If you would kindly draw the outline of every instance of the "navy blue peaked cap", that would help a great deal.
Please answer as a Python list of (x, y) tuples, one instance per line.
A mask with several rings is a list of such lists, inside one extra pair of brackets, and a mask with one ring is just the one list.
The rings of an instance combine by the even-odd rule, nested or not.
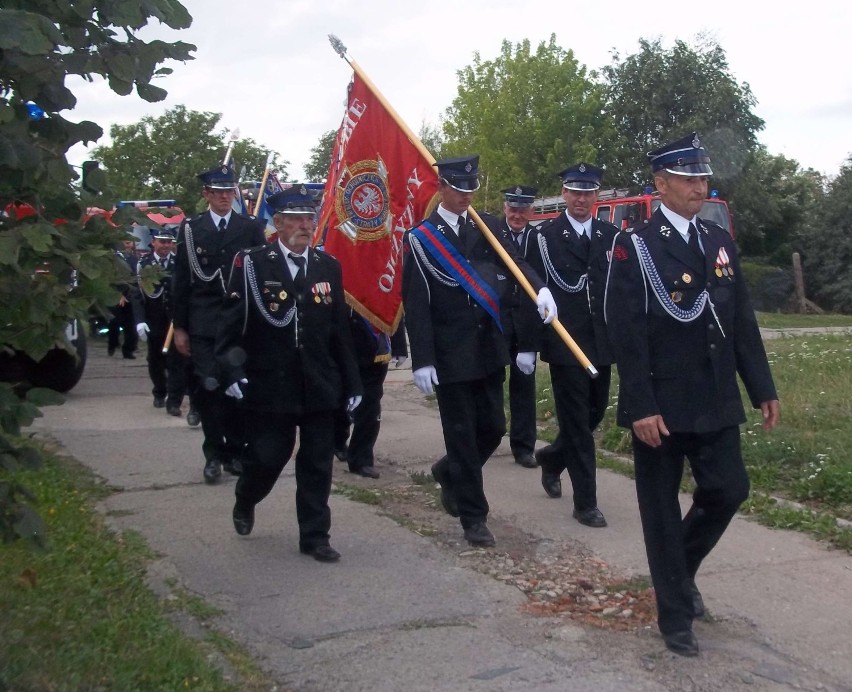
[(709, 176), (713, 174), (710, 165), (710, 158), (701, 143), (697, 131), (646, 154), (654, 172), (665, 170), (676, 175), (691, 176)]
[(478, 177), (478, 171), (479, 155), (442, 159), (434, 164), (438, 169), (438, 174), (450, 187), (463, 192), (471, 192), (477, 190), (480, 185)]
[(505, 203), (510, 207), (523, 207), (532, 206), (536, 195), (538, 191), (537, 187), (518, 185), (502, 190), (505, 197)]
[(310, 191), (303, 185), (297, 183), (291, 187), (272, 194), (267, 199), (267, 203), (274, 213), (287, 214), (299, 214), (314, 213), (316, 210), (316, 202)]
[(232, 166), (228, 165), (222, 165), (197, 175), (198, 179), (203, 183), (204, 187), (212, 189), (234, 189), (237, 185), (237, 179), (236, 174)]
[(582, 162), (569, 167), (557, 174), (562, 180), (563, 184), (563, 188), (578, 191), (583, 191), (596, 190), (600, 188), (604, 170), (587, 163)]

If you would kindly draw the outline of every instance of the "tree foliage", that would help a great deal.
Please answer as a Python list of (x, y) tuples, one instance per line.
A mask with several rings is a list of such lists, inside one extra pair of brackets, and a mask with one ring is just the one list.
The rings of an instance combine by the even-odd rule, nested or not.
[(649, 180), (646, 154), (665, 143), (697, 130), (710, 153), (715, 176), (713, 183), (728, 192), (757, 144), (757, 133), (764, 128), (764, 121), (752, 112), (756, 101), (747, 83), (739, 83), (731, 73), (724, 50), (713, 40), (700, 37), (695, 47), (678, 40), (671, 49), (665, 49), (659, 40), (640, 39), (638, 52), (622, 59), (614, 52), (611, 64), (601, 69), (606, 99), (605, 116), (615, 129), (616, 138), (612, 159), (607, 162), (612, 173), (608, 182), (622, 186), (639, 186)]
[[(134, 91), (145, 101), (162, 101), (166, 92), (151, 82), (172, 70), (159, 65), (168, 60), (188, 61), (195, 47), (181, 42), (143, 41), (134, 35), (153, 18), (174, 29), (188, 28), (192, 18), (177, 0), (96, 0), (62, 3), (51, 0), (4, 0), (0, 12), (0, 344), (4, 350), (22, 352), (39, 361), (51, 348), (73, 349), (65, 336), (65, 326), (73, 317), (86, 321), (90, 309), (116, 303), (116, 269), (111, 248), (123, 235), (98, 217), (83, 223), (87, 205), (111, 206), (111, 201), (82, 192), (75, 184), (77, 175), (66, 159), (67, 150), (79, 142), (95, 142), (103, 132), (94, 122), (70, 122), (60, 114), (74, 108), (77, 97), (64, 85), (68, 74), (90, 80), (103, 77), (114, 92), (125, 95)], [(38, 532), (21, 501), (27, 494), (7, 473), (18, 465), (37, 464), (37, 451), (21, 443), (17, 435), (38, 413), (38, 406), (56, 401), (35, 390), (24, 404), (13, 403), (8, 387), (0, 387), (0, 535), (5, 541), (19, 535), (38, 539)]]
[(770, 154), (761, 145), (751, 155), (744, 168), (730, 201), (736, 219), (737, 239), (741, 252), (748, 256), (765, 258), (774, 263), (789, 266), (797, 233), (804, 227), (822, 196), (822, 177), (814, 170), (802, 171), (797, 162), (780, 155), (776, 156)]
[(496, 207), (501, 203), (500, 189), (515, 184), (533, 185), (546, 193), (555, 193), (559, 188), (556, 174), (569, 164), (581, 160), (591, 163), (605, 162), (609, 156), (614, 133), (608, 121), (600, 116), (603, 106), (602, 89), (591, 80), (572, 52), (557, 45), (553, 34), (548, 42), (541, 42), (533, 53), (529, 40), (514, 45), (504, 40), (499, 56), (493, 60), (483, 60), (477, 51), (473, 63), (458, 72), (458, 94), (447, 111), (443, 126), (445, 139), (441, 154), (448, 157), (478, 152), (483, 189), (479, 194), (479, 203)]
[(309, 162), (304, 166), (305, 182), (322, 182), (327, 176), (329, 169), (334, 146), (337, 134), (337, 130), (329, 130), (323, 134), (318, 142), (311, 150)]
[(852, 315), (852, 156), (850, 156), (835, 179), (831, 181), (824, 199), (814, 212), (812, 221), (801, 237), (800, 248), (803, 258), (806, 288), (810, 298), (823, 308)]
[[(98, 147), (92, 151), (92, 156), (104, 165), (108, 173), (111, 194), (117, 199), (174, 199), (187, 213), (194, 211), (200, 197), (200, 185), (196, 174), (214, 167), (223, 160), (226, 149), (226, 139), (231, 133), (227, 130), (216, 130), (222, 115), (218, 113), (192, 111), (179, 104), (158, 117), (148, 116), (129, 126), (115, 125), (110, 128), (111, 144)], [(260, 180), (267, 162), (268, 150), (249, 138), (236, 140), (233, 153), (235, 166), (243, 181)], [(276, 164), (286, 171), (286, 160)], [(279, 154), (273, 151), (273, 167)]]

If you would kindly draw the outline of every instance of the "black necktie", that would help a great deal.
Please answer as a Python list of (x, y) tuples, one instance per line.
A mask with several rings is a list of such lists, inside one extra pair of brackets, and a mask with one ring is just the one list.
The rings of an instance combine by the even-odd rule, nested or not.
[(585, 230), (579, 237), (580, 242), (583, 249), (587, 257), (589, 252), (590, 244), (590, 239)]
[(461, 241), (464, 243), (466, 232), (465, 234), (466, 224), (466, 218), (464, 215), (460, 215), (458, 219), (458, 235)]
[(224, 231), (226, 227), (226, 222), (224, 218), (220, 218), (218, 225), (218, 230), (220, 231)]
[(700, 256), (703, 260), (703, 252), (700, 246), (698, 241), (697, 230), (694, 224), (690, 222), (688, 233), (688, 245), (699, 258)]
[(298, 271), (293, 279), (294, 285), (299, 293), (303, 290), (305, 282), (306, 276), (305, 268), (306, 260), (303, 256), (297, 255), (293, 253), (289, 253), (289, 258), (298, 266)]

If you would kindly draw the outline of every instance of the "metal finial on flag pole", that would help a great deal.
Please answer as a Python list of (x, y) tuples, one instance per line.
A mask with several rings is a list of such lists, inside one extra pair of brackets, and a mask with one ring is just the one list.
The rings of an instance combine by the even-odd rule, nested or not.
[[(428, 163), (433, 166), (436, 161), (434, 157), (388, 102), (356, 62), (347, 55), (347, 49), (340, 39), (333, 34), (329, 34), (329, 40), (333, 48), (341, 58), (345, 60), (386, 110), (409, 140)], [(537, 300), (537, 293), (502, 245), (473, 208), (468, 207), (469, 216), (512, 274), (515, 279), (533, 301)], [(586, 356), (558, 319), (554, 319), (550, 324), (592, 379), (598, 376), (598, 371)]]
[(236, 142), (239, 138), (239, 128), (236, 128), (231, 134), (229, 140), (226, 151), (223, 161), (223, 165), (227, 165), (230, 161), (232, 157), (234, 147)]

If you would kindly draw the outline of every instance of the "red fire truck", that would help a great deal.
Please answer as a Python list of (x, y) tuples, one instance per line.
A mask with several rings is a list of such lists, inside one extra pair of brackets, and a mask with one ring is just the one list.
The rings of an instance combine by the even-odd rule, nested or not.
[[(650, 217), (660, 206), (661, 200), (658, 194), (647, 189), (641, 195), (630, 195), (627, 190), (602, 190), (592, 210), (593, 217), (611, 223), (622, 230), (632, 226)], [(734, 237), (735, 233), (733, 219), (726, 201), (718, 197), (717, 191), (713, 190), (697, 216), (719, 225)], [(535, 225), (555, 217), (565, 209), (564, 200), (560, 196), (538, 199), (534, 205), (535, 212), (531, 221)]]

